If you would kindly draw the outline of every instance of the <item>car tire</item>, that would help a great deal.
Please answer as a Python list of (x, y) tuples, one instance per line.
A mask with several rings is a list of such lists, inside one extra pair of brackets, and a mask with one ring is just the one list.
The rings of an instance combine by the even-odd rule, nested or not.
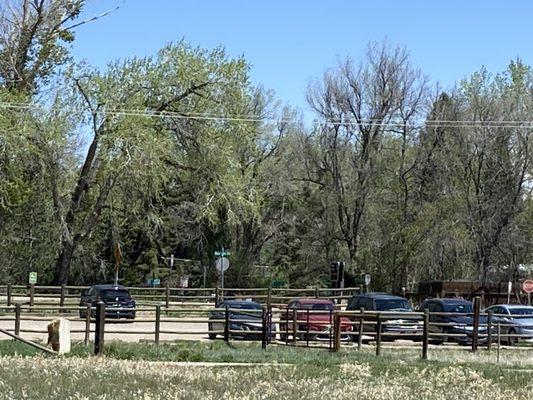
[[(208, 333), (208, 338), (211, 340), (215, 340), (217, 336), (217, 334), (215, 333)], [(213, 330), (213, 326), (210, 324), (208, 324), (208, 330), (211, 331)]]
[(508, 332), (507, 343), (510, 346), (514, 346), (518, 343), (518, 339), (516, 336), (512, 336), (512, 335), (516, 335), (517, 333), (514, 329), (510, 328)]

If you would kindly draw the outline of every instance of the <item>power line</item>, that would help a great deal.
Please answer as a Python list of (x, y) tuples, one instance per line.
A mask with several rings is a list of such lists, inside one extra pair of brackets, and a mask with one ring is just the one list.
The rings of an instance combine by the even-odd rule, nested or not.
[[(367, 125), (389, 127), (407, 127), (411, 128), (430, 127), (471, 128), (533, 128), (533, 120), (527, 120), (472, 121), (464, 120), (421, 120), (418, 123), (379, 119), (367, 119), (359, 121), (353, 121), (326, 119), (309, 121), (318, 124), (332, 124), (342, 126), (358, 126)], [(200, 113), (183, 113), (168, 111), (159, 111), (132, 109), (102, 109), (103, 114), (118, 116), (129, 116), (170, 119), (240, 122), (250, 122), (298, 124), (304, 122), (303, 120), (285, 119), (277, 119), (270, 117), (260, 117), (252, 115), (234, 115), (228, 116), (212, 115)], [(14, 103), (0, 102), (0, 107), (7, 109), (15, 109), (41, 111), (46, 108), (34, 104), (24, 103)], [(57, 109), (57, 107), (50, 107), (49, 110)]]

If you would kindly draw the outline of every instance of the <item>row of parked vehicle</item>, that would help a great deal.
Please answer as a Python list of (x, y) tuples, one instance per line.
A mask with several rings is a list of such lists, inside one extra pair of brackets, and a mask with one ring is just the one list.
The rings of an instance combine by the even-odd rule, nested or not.
[[(380, 315), (382, 340), (406, 339), (421, 340), (423, 327), (423, 322), (416, 315), (408, 313), (415, 311), (407, 299), (384, 293), (364, 293), (356, 295), (349, 299), (346, 310), (351, 311), (365, 310), (369, 314), (365, 315), (363, 326), (363, 336), (375, 335), (377, 328), (377, 316)], [(330, 340), (333, 323), (332, 318), (336, 306), (331, 300), (306, 298), (291, 300), (286, 308), (280, 312), (278, 332), (273, 322), (269, 328), (273, 337), (279, 334), (281, 340), (289, 339), (296, 324), (299, 339), (308, 340)], [(456, 298), (431, 298), (422, 302), (416, 311), (422, 311), (426, 309), (430, 310), (430, 322), (431, 342), (437, 344), (447, 341), (453, 341), (463, 344), (471, 343), (473, 332), (473, 306), (470, 301)], [(510, 345), (516, 344), (518, 340), (533, 339), (533, 306), (514, 304), (492, 305), (483, 310), (478, 331), (480, 344), (487, 341), (487, 312), (491, 311), (494, 316), (492, 320), (493, 334), (498, 323), (503, 327), (501, 331), (502, 341)], [(217, 305), (216, 309), (211, 312), (209, 318), (209, 331), (224, 331), (225, 314), (221, 309), (230, 308), (230, 322), (229, 329), (234, 337), (238, 336), (257, 338), (263, 326), (260, 304), (252, 301), (234, 300), (226, 300)], [(126, 288), (120, 285), (95, 285), (81, 295), (80, 306), (95, 306), (97, 302), (102, 301), (106, 304), (106, 318), (126, 318), (131, 320), (135, 318), (135, 302)], [(341, 316), (340, 321), (341, 341), (357, 340), (357, 327), (358, 317)], [(82, 308), (79, 316), (85, 319), (87, 311)], [(218, 334), (211, 332), (208, 337), (214, 340)]]

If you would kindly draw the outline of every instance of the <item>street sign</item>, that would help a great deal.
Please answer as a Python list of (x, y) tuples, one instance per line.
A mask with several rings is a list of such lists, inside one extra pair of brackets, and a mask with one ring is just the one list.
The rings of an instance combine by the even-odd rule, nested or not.
[(37, 272), (30, 272), (29, 275), (29, 284), (31, 285), (35, 285), (37, 282)]
[(146, 280), (146, 284), (151, 287), (154, 287), (160, 285), (160, 279), (158, 278), (151, 278)]
[(230, 251), (215, 251), (214, 255), (218, 257), (226, 257), (232, 254), (231, 253)]
[(532, 293), (533, 291), (533, 280), (525, 280), (522, 284), (522, 288), (524, 292), (528, 293)]
[(371, 275), (369, 274), (365, 274), (364, 277), (364, 282), (365, 286), (368, 286), (370, 284), (371, 280)]
[(188, 286), (188, 282), (189, 276), (181, 276), (180, 279), (180, 287), (185, 288), (189, 287)]
[(225, 257), (220, 257), (215, 260), (215, 264), (216, 270), (220, 273), (224, 272), (229, 268), (230, 264), (229, 259)]

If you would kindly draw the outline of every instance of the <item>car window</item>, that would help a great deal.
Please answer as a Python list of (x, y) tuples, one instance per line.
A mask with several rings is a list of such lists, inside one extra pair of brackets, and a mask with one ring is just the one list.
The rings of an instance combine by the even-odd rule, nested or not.
[(87, 295), (90, 296), (91, 296), (95, 294), (95, 290), (97, 290), (93, 287), (92, 287), (88, 290)]
[(410, 305), (406, 300), (402, 299), (377, 299), (375, 300), (376, 310), (379, 311), (384, 311), (398, 309), (407, 309), (411, 310), (412, 309)]
[(349, 302), (347, 309), (351, 309), (351, 310), (359, 308), (358, 307), (358, 301), (360, 297), (352, 297)]
[(472, 304), (470, 303), (455, 303), (450, 304), (445, 304), (443, 309), (447, 312), (454, 313), (472, 313), (473, 311)]
[(302, 309), (309, 310), (326, 310), (328, 311), (333, 309), (333, 304), (331, 303), (324, 303), (320, 302), (322, 303), (302, 303), (300, 308)]
[(513, 308), (510, 310), (512, 315), (533, 315), (533, 308)]
[(428, 308), (430, 312), (442, 312), (443, 310), (441, 304), (437, 302), (429, 302), (428, 304)]
[(103, 301), (118, 301), (129, 300), (132, 298), (131, 297), (128, 291), (123, 289), (120, 289), (116, 290), (112, 289), (110, 290), (103, 290), (100, 292), (100, 296)]
[(261, 308), (260, 304), (251, 302), (244, 302), (242, 303), (236, 303), (230, 304), (230, 308), (235, 309), (261, 309)]

